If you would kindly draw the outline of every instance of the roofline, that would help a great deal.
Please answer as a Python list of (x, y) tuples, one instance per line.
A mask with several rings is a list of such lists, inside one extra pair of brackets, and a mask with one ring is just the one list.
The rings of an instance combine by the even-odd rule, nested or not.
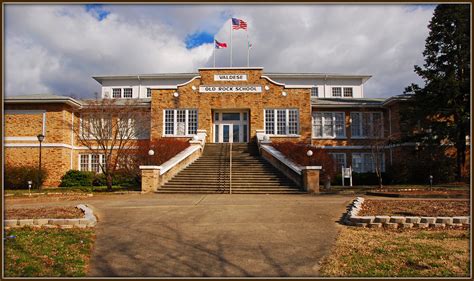
[(384, 107), (385, 106), (397, 101), (408, 101), (410, 100), (412, 96), (408, 95), (399, 95), (397, 96), (393, 96), (387, 99), (383, 102)]
[(372, 75), (362, 75), (364, 74), (359, 75), (349, 74), (327, 73), (281, 73), (270, 72), (264, 74), (266, 75), (273, 78), (322, 78), (326, 79), (331, 78), (355, 78), (362, 79), (364, 83), (372, 77)]
[(192, 78), (200, 74), (198, 73), (163, 73), (161, 74), (146, 74), (124, 75), (99, 75), (93, 76), (91, 77), (99, 83), (100, 83), (100, 85), (103, 80), (110, 80), (131, 79), (141, 80), (144, 79), (168, 78), (172, 79), (173, 78)]
[(382, 103), (378, 104), (368, 104), (362, 103), (364, 104), (354, 104), (348, 105), (350, 104), (342, 105), (322, 105), (314, 104), (310, 105), (313, 107), (320, 108), (383, 108), (384, 106)]
[(66, 98), (62, 98), (52, 99), (51, 98), (45, 99), (23, 98), (17, 98), (13, 99), (9, 98), (5, 98), (4, 102), (6, 103), (13, 104), (17, 103), (22, 104), (28, 104), (32, 103), (36, 104), (49, 103), (64, 103), (69, 105), (73, 107), (81, 108), (82, 104), (78, 101), (74, 99), (69, 97), (64, 97)]
[(201, 68), (198, 68), (198, 70), (241, 70), (239, 69), (246, 70), (263, 70), (263, 67), (205, 67)]
[[(171, 73), (149, 74), (137, 74), (115, 75), (96, 75), (91, 77), (99, 83), (105, 80), (135, 79), (139, 80), (144, 79), (169, 78), (192, 78), (199, 75), (199, 72), (190, 72), (188, 73)], [(322, 78), (326, 79), (331, 78), (351, 78), (362, 79), (364, 83), (373, 76), (369, 75), (358, 75), (348, 74), (326, 73), (283, 73), (269, 72), (263, 74), (272, 78)], [(263, 67), (204, 67), (198, 69), (198, 71), (205, 70), (263, 70)]]

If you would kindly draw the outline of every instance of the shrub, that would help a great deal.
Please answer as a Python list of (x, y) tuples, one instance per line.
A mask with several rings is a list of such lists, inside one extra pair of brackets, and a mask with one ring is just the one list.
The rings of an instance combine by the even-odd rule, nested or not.
[[(139, 186), (140, 184), (141, 177), (138, 176), (134, 174), (130, 174), (128, 171), (124, 170), (117, 170), (114, 174), (112, 180), (112, 184), (115, 186), (128, 187), (132, 187)], [(106, 184), (106, 179), (104, 174), (96, 174), (93, 180), (92, 186), (105, 186)]]
[(66, 174), (61, 177), (61, 181), (60, 186), (63, 187), (87, 186), (92, 186), (95, 174), (92, 172), (73, 170), (69, 170)]
[[(190, 146), (188, 139), (170, 138), (160, 138), (162, 139), (155, 140), (150, 143), (150, 149), (153, 149), (155, 153), (151, 160), (150, 164), (155, 165), (160, 165), (164, 163), (185, 149)], [(148, 154), (148, 149), (147, 152)]]
[[(277, 142), (272, 144), (273, 148), (274, 147), (287, 157), (296, 163), (303, 166), (322, 166), (322, 171), (320, 178), (322, 180), (329, 176), (332, 180), (335, 176), (336, 172), (334, 161), (332, 157), (323, 149), (319, 149), (304, 143), (284, 142)], [(314, 153), (311, 157), (307, 157), (307, 151), (310, 150)]]
[(4, 187), (8, 189), (28, 189), (28, 181), (33, 181), (32, 187), (37, 188), (43, 185), (45, 179), (46, 179), (48, 172), (44, 169), (42, 169), (41, 174), (38, 170), (38, 167), (28, 166), (6, 166), (4, 172)]

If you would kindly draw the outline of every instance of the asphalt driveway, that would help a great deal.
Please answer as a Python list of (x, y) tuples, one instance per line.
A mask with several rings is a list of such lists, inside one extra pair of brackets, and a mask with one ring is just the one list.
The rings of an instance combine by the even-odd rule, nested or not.
[[(92, 206), (99, 219), (96, 229), (97, 239), (90, 263), (89, 276), (187, 276), (191, 277), (210, 276), (290, 276), (294, 277), (311, 276), (318, 276), (320, 260), (329, 253), (340, 227), (337, 222), (353, 197), (332, 195), (321, 196), (301, 195), (239, 195), (149, 194), (141, 195), (100, 196), (103, 198), (89, 198), (82, 201)], [(55, 206), (73, 204), (73, 202), (56, 202)]]

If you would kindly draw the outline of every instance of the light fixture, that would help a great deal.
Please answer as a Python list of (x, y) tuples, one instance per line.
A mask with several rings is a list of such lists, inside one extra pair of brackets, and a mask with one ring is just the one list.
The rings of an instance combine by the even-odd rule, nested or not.
[(192, 88), (193, 92), (194, 91), (197, 89), (196, 86), (193, 85)]
[(269, 90), (270, 88), (267, 84), (265, 87), (265, 90)]
[(307, 154), (308, 157), (311, 157), (313, 155), (313, 151), (312, 150), (308, 150), (306, 154)]
[(199, 140), (199, 138), (196, 134), (195, 136), (194, 134), (193, 139), (195, 141)]
[(282, 92), (282, 96), (286, 97), (287, 95), (287, 93), (286, 92)]
[(178, 92), (174, 92), (173, 95), (174, 97), (178, 97), (179, 95), (179, 93)]
[(150, 149), (148, 152), (149, 157), (150, 156), (153, 156), (154, 154), (154, 150)]

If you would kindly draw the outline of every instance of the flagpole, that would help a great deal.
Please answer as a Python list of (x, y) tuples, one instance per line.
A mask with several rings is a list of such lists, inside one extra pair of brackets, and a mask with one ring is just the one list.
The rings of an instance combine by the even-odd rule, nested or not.
[(213, 48), (213, 66), (215, 69), (215, 60), (216, 62), (215, 57), (216, 42), (215, 38), (214, 37)]
[(250, 54), (249, 56), (250, 48), (249, 42), (248, 29), (248, 25), (247, 27), (247, 31), (246, 29), (247, 35), (247, 46), (248, 50), (247, 63), (247, 67), (249, 67), (249, 58)]
[(231, 44), (230, 49), (230, 67), (232, 67), (232, 48), (233, 50), (232, 45), (233, 47), (232, 42), (232, 19), (231, 17), (230, 26), (230, 46)]

